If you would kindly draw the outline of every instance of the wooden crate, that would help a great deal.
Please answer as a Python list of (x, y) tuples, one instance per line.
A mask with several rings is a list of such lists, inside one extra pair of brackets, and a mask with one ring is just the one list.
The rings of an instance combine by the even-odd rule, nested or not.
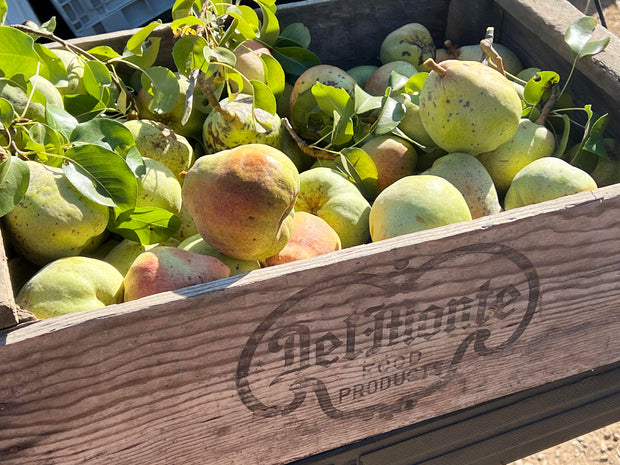
[[(489, 406), (587, 374), (620, 362), (620, 184), (471, 221), (342, 250), (331, 254), (96, 310), (18, 325), (0, 333), (0, 462), (7, 464), (284, 464), (416, 426), (426, 428), (457, 412), (456, 424), (465, 418), (462, 413)], [(581, 14), (565, 0), (388, 1), (322, 0), (280, 6), (280, 22), (302, 21), (312, 29), (313, 46), (323, 61), (344, 67), (376, 61), (381, 37), (403, 23), (415, 21), (428, 25), (438, 43), (449, 37), (456, 42), (477, 41), (487, 26), (495, 26), (498, 40), (515, 48), (527, 66), (539, 64), (567, 76), (571, 54), (563, 44), (563, 32)], [(571, 90), (577, 99), (620, 118), (620, 39), (614, 36), (606, 52), (580, 62)], [(492, 463), (442, 455), (436, 443), (421, 435), (412, 447), (422, 463)], [(0, 305), (16, 311), (7, 280), (6, 257), (0, 255)], [(608, 413), (620, 416), (617, 377), (604, 377)], [(80, 39), (81, 43), (123, 44), (130, 32)], [(479, 425), (450, 437), (456, 451), (486, 427)], [(412, 457), (388, 460), (374, 452), (358, 463), (414, 463)], [(504, 430), (512, 429), (519, 409), (512, 408), (502, 419)], [(596, 421), (583, 421), (579, 424), (595, 428)], [(169, 38), (165, 26), (157, 32)], [(612, 135), (620, 137), (617, 122)]]

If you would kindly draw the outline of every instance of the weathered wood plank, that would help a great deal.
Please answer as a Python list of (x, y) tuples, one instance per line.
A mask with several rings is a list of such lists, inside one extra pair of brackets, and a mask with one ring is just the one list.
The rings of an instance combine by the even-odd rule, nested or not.
[(101, 462), (126, 463), (284, 463), (349, 443), (617, 361), (620, 299), (620, 240), (616, 232), (620, 224), (620, 185), (482, 219), (337, 252), (331, 255), (282, 266), (87, 313), (56, 318), (2, 334), (0, 381), (1, 460), (10, 464)]
[(0, 329), (11, 327), (19, 323), (19, 319), (17, 313), (8, 266), (8, 259), (6, 254), (5, 247), (1, 233), (0, 236)]

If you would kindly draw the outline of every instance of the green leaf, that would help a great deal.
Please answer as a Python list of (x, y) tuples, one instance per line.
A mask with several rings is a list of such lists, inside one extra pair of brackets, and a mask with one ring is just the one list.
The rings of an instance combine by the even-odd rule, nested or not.
[(206, 47), (203, 49), (203, 53), (206, 60), (210, 61), (211, 58), (220, 63), (228, 65), (234, 67), (236, 63), (236, 57), (234, 52), (224, 47), (220, 47), (210, 48)]
[(65, 66), (61, 59), (49, 48), (39, 43), (35, 43), (34, 47), (40, 59), (45, 65), (41, 70), (39, 74), (46, 78), (56, 86), (68, 80), (68, 74)]
[(65, 154), (67, 161), (63, 166), (65, 174), (72, 184), (84, 195), (96, 203), (112, 207), (116, 206), (122, 211), (130, 210), (135, 208), (137, 198), (138, 186), (137, 180), (125, 161), (120, 155), (99, 145), (90, 144), (72, 146)]
[(261, 54), (260, 58), (263, 63), (265, 73), (265, 77), (267, 85), (271, 90), (275, 97), (278, 98), (283, 93), (285, 86), (285, 74), (283, 69), (279, 62), (272, 56), (268, 54)]
[(253, 104), (254, 108), (260, 108), (264, 110), (273, 115), (277, 114), (277, 108), (276, 99), (274, 95), (267, 85), (257, 80), (250, 80), (253, 90)]
[(108, 226), (109, 230), (126, 238), (145, 245), (155, 244), (169, 239), (180, 228), (180, 221), (178, 217), (172, 213), (164, 209), (155, 207), (138, 207), (132, 210), (123, 212), (113, 218)]
[(524, 90), (524, 99), (527, 104), (532, 105), (537, 105), (543, 98), (553, 85), (559, 83), (560, 79), (559, 74), (553, 71), (540, 71), (526, 83)]
[(29, 35), (9, 26), (0, 26), (0, 44), (3, 44), (0, 48), (0, 69), (5, 78), (11, 78), (16, 75), (22, 74), (28, 78), (36, 74), (40, 64), (39, 56), (34, 48), (34, 40)]
[(260, 32), (258, 36), (262, 42), (269, 45), (273, 45), (280, 35), (280, 24), (275, 12), (264, 2), (258, 2), (258, 3), (263, 14), (263, 20), (261, 25)]
[(63, 100), (64, 100), (65, 109), (71, 114), (80, 122), (84, 122), (96, 117), (105, 112), (107, 106), (97, 98), (87, 94), (76, 94), (74, 95), (65, 95)]
[(578, 57), (583, 49), (591, 38), (594, 30), (597, 24), (597, 20), (593, 17), (589, 16), (583, 16), (569, 26), (565, 33), (564, 40), (569, 46), (572, 52), (574, 59)]
[(155, 66), (145, 70), (142, 79), (142, 87), (153, 96), (148, 106), (149, 110), (158, 114), (164, 114), (170, 112), (175, 106), (179, 96), (180, 92), (179, 84), (177, 78), (171, 70), (162, 66)]
[(88, 53), (103, 61), (107, 61), (113, 59), (121, 57), (121, 55), (112, 48), (104, 45), (100, 45), (89, 49)]
[(428, 75), (428, 72), (418, 72), (409, 78), (404, 86), (404, 92), (411, 94), (419, 93), (421, 91), (425, 81)]
[(93, 144), (101, 146), (108, 150), (118, 152), (122, 155), (126, 153), (130, 147), (135, 146), (135, 140), (130, 130), (121, 122), (110, 118), (100, 117), (78, 125), (73, 131), (70, 136), (70, 141), (74, 143)]
[(48, 126), (62, 134), (69, 141), (72, 132), (79, 123), (75, 117), (69, 113), (63, 108), (53, 105), (46, 105), (46, 122)]
[(143, 47), (140, 54), (134, 54), (130, 51), (126, 50), (123, 54), (123, 60), (131, 63), (142, 68), (147, 68), (153, 66), (157, 60), (159, 54), (161, 39), (160, 37), (152, 37), (143, 43)]
[(235, 28), (246, 39), (256, 39), (260, 26), (260, 21), (255, 11), (247, 5), (231, 5), (227, 10), (227, 14), (237, 19), (237, 22)]
[(355, 184), (366, 199), (371, 200), (375, 198), (377, 194), (377, 188), (378, 172), (375, 164), (371, 157), (361, 148), (353, 147), (342, 149), (342, 155), (339, 160), (344, 170), (348, 175), (350, 180)]
[(175, 65), (182, 74), (187, 75), (193, 69), (200, 69), (204, 71), (208, 65), (208, 60), (204, 57), (203, 49), (208, 46), (207, 41), (201, 36), (191, 35), (187, 35), (179, 38), (174, 44), (172, 54)]
[(7, 99), (0, 97), (0, 122), (7, 126), (12, 122), (15, 117), (15, 112), (13, 107), (11, 103)]
[(7, 6), (6, 0), (0, 0), (0, 25), (4, 25), (6, 21), (8, 7)]
[(391, 131), (398, 126), (405, 114), (405, 109), (404, 105), (393, 98), (385, 96), (387, 97), (383, 97), (383, 104), (379, 112), (379, 115), (375, 124), (374, 133), (377, 135), (385, 134)]
[(399, 91), (403, 89), (408, 82), (409, 78), (406, 76), (399, 73), (395, 71), (392, 71), (388, 79), (388, 84), (392, 91)]
[(145, 46), (145, 42), (149, 37), (153, 30), (162, 24), (162, 20), (158, 20), (152, 22), (140, 29), (130, 37), (126, 44), (125, 49), (133, 54), (138, 56), (142, 56)]
[(287, 25), (281, 32), (279, 40), (284, 39), (291, 41), (298, 45), (299, 47), (308, 48), (311, 42), (311, 35), (309, 29), (303, 23), (298, 22)]
[(355, 88), (355, 112), (359, 115), (363, 114), (381, 107), (382, 106), (383, 98), (382, 96), (373, 96), (364, 91), (360, 86), (356, 85)]
[(557, 144), (553, 156), (561, 158), (565, 152), (568, 145), (570, 133), (570, 126), (571, 124), (569, 116), (565, 114), (560, 115), (563, 121), (564, 131), (563, 129), (562, 135)]
[(582, 58), (589, 55), (594, 55), (599, 53), (606, 48), (610, 41), (610, 36), (603, 39), (596, 41), (591, 41), (586, 44), (582, 49), (579, 54), (578, 58)]
[(320, 59), (311, 51), (301, 47), (275, 47), (271, 49), (272, 54), (280, 63), (285, 73), (294, 78), (296, 78), (309, 68), (316, 65), (320, 64)]
[(200, 6), (198, 0), (176, 0), (173, 5), (171, 9), (172, 18), (174, 20), (190, 16), (190, 13), (195, 9), (197, 14), (200, 10)]
[(85, 62), (83, 81), (86, 92), (93, 97), (103, 101), (106, 105), (109, 103), (103, 100), (103, 87), (107, 86), (109, 87), (112, 83), (112, 79), (108, 68), (102, 63), (98, 61), (90, 60)]
[(341, 146), (346, 144), (354, 137), (354, 127), (353, 122), (350, 116), (342, 115), (337, 111), (335, 109), (332, 114), (333, 120), (334, 121), (330, 141), (333, 146)]
[(328, 114), (335, 112), (344, 117), (348, 118), (353, 115), (355, 108), (354, 101), (344, 88), (339, 88), (323, 84), (317, 81), (312, 87), (311, 90), (315, 98), (318, 105), (322, 111)]
[(37, 122), (29, 126), (27, 133), (28, 135), (28, 140), (25, 145), (25, 149), (37, 152), (43, 152), (61, 154), (64, 150), (65, 139), (63, 135), (49, 126), (41, 123)]
[(0, 163), (0, 218), (8, 213), (21, 201), (27, 190), (29, 183), (29, 167), (27, 163), (15, 156), (10, 156), (4, 162)]

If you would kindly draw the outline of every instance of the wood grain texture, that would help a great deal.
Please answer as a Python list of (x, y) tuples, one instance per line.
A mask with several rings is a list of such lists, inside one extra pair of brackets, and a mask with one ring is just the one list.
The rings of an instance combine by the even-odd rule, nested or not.
[(11, 282), (8, 266), (8, 259), (6, 253), (4, 243), (0, 232), (0, 329), (11, 327), (19, 323)]
[(127, 463), (274, 464), (287, 462), (617, 361), (620, 301), (620, 237), (620, 185), (472, 221), (367, 245), (307, 260), (99, 310), (43, 321), (0, 334), (0, 401), (0, 460), (10, 464)]

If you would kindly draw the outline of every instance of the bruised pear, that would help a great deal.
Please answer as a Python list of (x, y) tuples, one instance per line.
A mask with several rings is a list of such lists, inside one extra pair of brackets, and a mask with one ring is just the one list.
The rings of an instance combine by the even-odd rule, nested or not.
[(77, 191), (65, 176), (62, 169), (45, 165), (32, 161), (27, 161), (30, 171), (30, 182), (24, 197), (12, 210), (3, 217), (3, 224), (10, 240), (19, 254), (35, 264), (44, 265), (58, 258), (89, 253), (105, 240), (110, 208), (95, 203)]
[(420, 71), (424, 71), (424, 65), (425, 60), (435, 57), (436, 50), (433, 39), (429, 31), (424, 25), (417, 23), (408, 23), (394, 30), (387, 35), (382, 42), (380, 48), (380, 59), (383, 64), (394, 61), (400, 60), (409, 62)]
[(205, 241), (221, 252), (234, 258), (249, 260), (260, 260), (276, 254), (284, 247), (290, 237), (294, 212), (293, 208), (300, 188), (300, 175), (294, 163), (280, 150), (264, 144), (246, 144), (231, 149), (200, 157), (188, 172), (183, 183), (182, 194), (183, 204), (194, 221), (198, 231)]
[(439, 64), (427, 59), (427, 65), (431, 70), (427, 77), (419, 96), (420, 116), (425, 129), (436, 144), (448, 152), (464, 152), (473, 155), (493, 150), (513, 137), (518, 127), (522, 111), (521, 100), (511, 81), (496, 70), (479, 62), (470, 61), (446, 60)]
[(474, 156), (464, 153), (455, 152), (443, 156), (437, 159), (430, 168), (423, 173), (442, 177), (455, 186), (463, 195), (470, 209), (472, 219), (497, 213), (501, 210), (497, 191), (492, 178), (481, 162)]
[(204, 146), (207, 153), (214, 153), (236, 147), (244, 144), (257, 143), (264, 144), (279, 148), (282, 143), (282, 126), (280, 116), (271, 114), (263, 109), (253, 107), (253, 96), (239, 93), (234, 99), (226, 98), (220, 102), (221, 111), (212, 111), (204, 121), (202, 134)]

